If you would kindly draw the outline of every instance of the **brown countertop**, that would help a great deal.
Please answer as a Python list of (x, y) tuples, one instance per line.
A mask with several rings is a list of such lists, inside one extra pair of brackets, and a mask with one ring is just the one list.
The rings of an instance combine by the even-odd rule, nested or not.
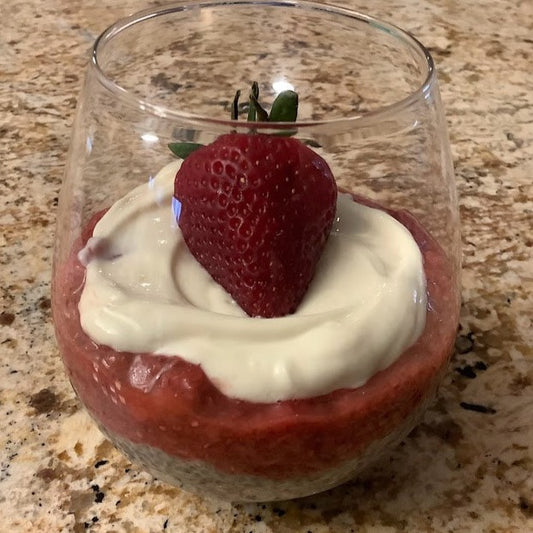
[[(65, 377), (53, 336), (50, 312), (50, 272), (55, 212), (76, 101), (90, 47), (98, 33), (118, 17), (156, 3), (131, 0), (124, 2), (62, 1), (12, 0), (1, 5), (0, 66), (0, 155), (4, 166), (0, 186), (3, 205), (0, 215), (1, 234), (0, 383), (0, 487), (1, 531), (188, 532), (316, 533), (359, 532), (533, 532), (533, 186), (533, 3), (522, 1), (395, 0), (391, 2), (347, 1), (343, 4), (394, 22), (413, 33), (432, 50), (437, 63), (455, 162), (463, 228), (463, 306), (456, 352), (437, 400), (421, 424), (391, 456), (358, 480), (323, 494), (291, 502), (238, 505), (202, 500), (156, 481), (127, 462), (99, 432), (81, 408)], [(467, 404), (477, 404), (487, 409), (469, 410)]]

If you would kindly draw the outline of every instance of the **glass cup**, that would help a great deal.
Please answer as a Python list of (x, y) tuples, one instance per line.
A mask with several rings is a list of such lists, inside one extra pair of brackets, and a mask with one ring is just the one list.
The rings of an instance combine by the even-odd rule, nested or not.
[[(109, 27), (96, 41), (81, 94), (59, 205), (53, 275), (53, 313), (57, 341), (72, 387), (103, 432), (126, 456), (158, 478), (191, 491), (235, 501), (273, 500), (299, 497), (326, 490), (351, 478), (397, 443), (414, 427), (436, 390), (451, 354), (458, 322), (460, 253), (458, 212), (452, 165), (433, 59), (415, 38), (394, 26), (347, 9), (303, 1), (218, 1), (179, 3), (130, 16)], [(167, 146), (172, 143), (210, 144), (226, 133), (296, 139), (327, 162), (342, 197), (406, 228), (419, 253), (424, 290), (413, 298), (423, 304), (422, 326), (398, 354), (383, 354), (387, 364), (369, 363), (373, 371), (350, 387), (338, 375), (326, 386), (316, 371), (304, 393), (299, 385), (303, 376), (284, 367), (268, 371), (288, 374), (288, 392), (276, 395), (261, 369), (270, 349), (276, 356), (296, 345), (295, 359), (305, 370), (310, 352), (323, 364), (335, 349), (342, 364), (359, 358), (367, 339), (403, 336), (402, 325), (397, 336), (388, 317), (373, 316), (356, 347), (343, 343), (350, 326), (338, 321), (336, 334), (311, 345), (283, 336), (294, 320), (303, 320), (310, 329), (323, 327), (344, 304), (332, 299), (324, 312), (307, 319), (303, 310), (282, 318), (251, 318), (208, 308), (203, 291), (193, 291), (192, 275), (200, 269), (184, 245), (169, 244), (168, 232), (179, 233), (172, 181), (180, 163)], [(299, 94), (299, 111), (296, 123), (238, 121), (231, 115), (236, 89), (242, 90), (240, 115), (248, 113), (248, 91), (253, 80), (258, 82), (261, 100), (267, 109), (280, 92), (289, 89)], [(366, 284), (349, 271), (342, 273), (341, 285), (365, 312), (374, 305), (373, 295), (357, 296)], [(249, 358), (261, 349), (261, 363), (225, 366), (250, 341)], [(142, 211), (153, 213), (164, 233), (145, 233), (136, 216)], [(214, 356), (222, 364), (225, 380), (212, 370)], [(210, 355), (210, 350), (230, 345), (226, 352)], [(161, 185), (161, 168), (172, 179)], [(377, 248), (386, 250), (396, 243), (382, 242)], [(247, 396), (235, 384), (254, 389)], [(163, 328), (169, 319), (176, 332)], [(253, 333), (244, 333), (250, 320)]]

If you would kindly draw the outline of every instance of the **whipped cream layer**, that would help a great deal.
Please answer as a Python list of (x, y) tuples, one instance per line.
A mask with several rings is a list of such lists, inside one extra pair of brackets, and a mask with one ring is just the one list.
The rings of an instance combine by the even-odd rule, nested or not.
[(383, 211), (358, 204), (347, 193), (339, 195), (335, 222), (311, 285), (295, 315), (266, 319), (248, 317), (231, 297), (190, 254), (176, 223), (172, 198), (175, 176), (180, 163), (176, 161), (164, 167), (154, 179), (136, 188), (112, 206), (97, 224), (92, 237), (78, 256), (86, 266), (86, 279), (79, 306), (82, 327), (95, 343), (107, 345), (118, 351), (178, 356), (201, 367), (214, 384), (227, 396), (255, 402), (267, 402), (316, 396), (341, 388), (355, 388), (364, 384), (372, 375), (392, 364), (406, 348), (413, 344), (424, 329), (426, 313), (426, 291), (422, 257), (416, 242), (405, 227)]

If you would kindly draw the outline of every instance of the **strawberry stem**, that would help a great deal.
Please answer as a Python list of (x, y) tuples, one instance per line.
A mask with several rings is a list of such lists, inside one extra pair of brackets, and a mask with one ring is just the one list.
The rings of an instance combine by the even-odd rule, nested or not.
[[(261, 105), (258, 100), (259, 96), (259, 85), (255, 80), (252, 84), (249, 96), (249, 106), (247, 118), (247, 122), (295, 122), (297, 117), (298, 107), (298, 94), (291, 90), (282, 91), (278, 94), (273, 103), (269, 114)], [(192, 153), (203, 146), (202, 144), (187, 142), (168, 143), (168, 148), (179, 158), (184, 159)], [(239, 116), (239, 100), (241, 95), (241, 91), (237, 89), (231, 107), (231, 120), (238, 120)], [(287, 131), (279, 134), (292, 136), (296, 131)], [(310, 140), (305, 144), (311, 144)]]

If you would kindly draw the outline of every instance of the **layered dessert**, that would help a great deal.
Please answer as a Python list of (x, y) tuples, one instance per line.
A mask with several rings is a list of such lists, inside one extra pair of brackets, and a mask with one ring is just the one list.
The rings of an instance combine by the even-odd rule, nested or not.
[(291, 138), (229, 134), (182, 162), (169, 163), (157, 175), (93, 217), (55, 275), (53, 306), (56, 335), (73, 386), (94, 419), (116, 445), (155, 476), (187, 489), (232, 500), (268, 500), (298, 497), (324, 490), (347, 480), (413, 427), (438, 383), (454, 343), (458, 308), (452, 266), (441, 248), (408, 212), (389, 210), (363, 198), (337, 190), (329, 169), (310, 149)]
[[(297, 312), (284, 318), (261, 319), (248, 317), (193, 258), (180, 237), (172, 208), (172, 193), (176, 162), (162, 170), (152, 183), (137, 188), (102, 216), (96, 216), (55, 281), (54, 313), (58, 339), (73, 386), (95, 419), (121, 448), (160, 477), (189, 488), (197, 484), (223, 497), (245, 482), (246, 490), (239, 489), (240, 499), (273, 499), (319, 490), (349, 478), (361, 462), (360, 454), (374, 454), (373, 443), (403, 435), (437, 382), (455, 336), (456, 307), (450, 267), (440, 248), (408, 214), (367, 207), (348, 195), (339, 195), (337, 218), (311, 286)], [(406, 280), (393, 268), (406, 250), (414, 254), (419, 250), (423, 272), (408, 264), (415, 279)], [(387, 239), (392, 239), (399, 255), (389, 254)], [(369, 235), (357, 235), (362, 224)]]

